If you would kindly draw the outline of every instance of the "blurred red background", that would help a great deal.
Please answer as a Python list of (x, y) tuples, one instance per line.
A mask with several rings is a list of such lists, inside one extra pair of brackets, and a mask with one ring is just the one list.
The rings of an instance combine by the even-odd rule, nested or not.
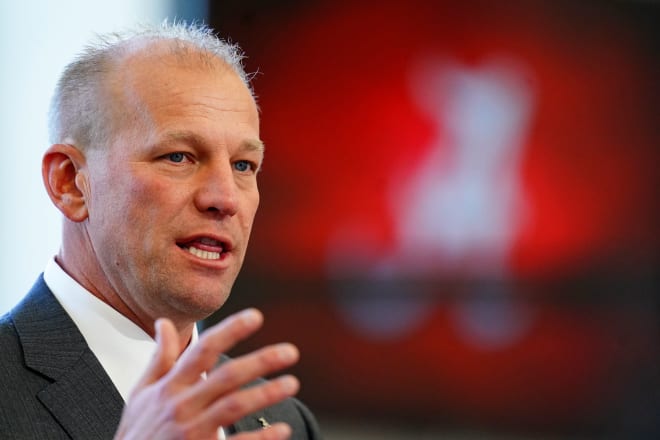
[(659, 312), (656, 274), (658, 161), (657, 26), (660, 11), (656, 5), (625, 2), (459, 2), (414, 0), (370, 2), (303, 1), (211, 3), (210, 24), (245, 48), (262, 112), (262, 136), (268, 149), (260, 184), (262, 198), (246, 266), (222, 315), (251, 304), (267, 314), (267, 327), (250, 345), (289, 338), (299, 346), (304, 356), (296, 373), (303, 379), (302, 397), (322, 416), (473, 427), (498, 431), (606, 434), (650, 438), (658, 433)]

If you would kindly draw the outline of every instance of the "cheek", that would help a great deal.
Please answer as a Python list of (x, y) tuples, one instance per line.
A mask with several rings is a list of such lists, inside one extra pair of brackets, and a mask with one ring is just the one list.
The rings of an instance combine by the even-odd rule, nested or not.
[[(90, 220), (101, 225), (111, 233), (113, 229), (124, 234), (129, 234), (133, 231), (139, 234), (147, 233), (148, 226), (159, 220), (164, 215), (161, 210), (169, 193), (168, 188), (156, 179), (127, 173), (114, 173), (109, 172), (93, 183), (94, 187), (92, 189), (93, 198), (90, 213)], [(100, 188), (95, 193), (93, 190), (96, 188)]]
[(246, 201), (245, 206), (243, 211), (244, 215), (242, 221), (243, 227), (247, 229), (248, 233), (249, 233), (253, 223), (259, 203), (260, 199), (258, 191), (252, 192), (254, 193), (249, 193), (246, 197)]
[(170, 244), (170, 237), (181, 225), (183, 216), (187, 211), (185, 205), (185, 196), (180, 188), (175, 188), (156, 179), (147, 179), (136, 182), (129, 188), (131, 195), (126, 207), (127, 216), (123, 221), (127, 223), (127, 227), (131, 230), (129, 232), (147, 254), (163, 252), (163, 246)]

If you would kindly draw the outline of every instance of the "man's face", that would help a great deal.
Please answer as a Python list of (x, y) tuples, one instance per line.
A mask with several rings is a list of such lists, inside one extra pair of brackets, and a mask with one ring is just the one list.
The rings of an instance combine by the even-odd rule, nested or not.
[(214, 68), (177, 67), (174, 62), (147, 63), (143, 60), (129, 62), (115, 88), (120, 106), (113, 111), (121, 113), (122, 128), (109, 146), (93, 149), (87, 153), (90, 193), (87, 202), (89, 215), (85, 228), (103, 277), (109, 282), (110, 289), (144, 322), (163, 316), (193, 321), (208, 315), (224, 303), (242, 264), (259, 198), (256, 176), (263, 157), (263, 147), (259, 139), (259, 122), (257, 109), (251, 94), (236, 74), (220, 63)]

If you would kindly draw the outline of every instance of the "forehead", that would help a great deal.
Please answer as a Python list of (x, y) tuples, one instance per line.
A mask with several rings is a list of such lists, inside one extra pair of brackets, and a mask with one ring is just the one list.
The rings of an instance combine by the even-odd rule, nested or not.
[(255, 101), (248, 87), (230, 65), (212, 54), (200, 52), (196, 49), (179, 45), (172, 49), (171, 42), (153, 42), (132, 50), (120, 58), (108, 82), (114, 114), (125, 122), (129, 116), (134, 121), (147, 117), (153, 122), (159, 122), (152, 119), (170, 114), (193, 113), (204, 116), (205, 112), (212, 112), (214, 117), (224, 114), (240, 113), (250, 123), (258, 125), (258, 113)]

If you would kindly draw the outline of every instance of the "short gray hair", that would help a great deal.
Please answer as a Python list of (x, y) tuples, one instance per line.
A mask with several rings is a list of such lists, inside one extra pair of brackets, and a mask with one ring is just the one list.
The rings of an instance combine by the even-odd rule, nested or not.
[(121, 56), (135, 51), (135, 45), (142, 42), (172, 42), (171, 49), (174, 54), (186, 55), (192, 51), (201, 54), (200, 61), (207, 62), (217, 58), (227, 64), (241, 79), (252, 94), (250, 82), (251, 76), (245, 72), (242, 61), (244, 56), (240, 48), (235, 44), (221, 39), (206, 25), (196, 23), (170, 22), (166, 20), (160, 25), (141, 25), (135, 28), (119, 32), (97, 35), (96, 40), (86, 46), (83, 50), (65, 69), (58, 82), (50, 104), (49, 117), (49, 139), (51, 144), (62, 143), (73, 143), (82, 150), (109, 143), (113, 134), (112, 117), (104, 91), (105, 82), (113, 72), (117, 71), (117, 61)]

